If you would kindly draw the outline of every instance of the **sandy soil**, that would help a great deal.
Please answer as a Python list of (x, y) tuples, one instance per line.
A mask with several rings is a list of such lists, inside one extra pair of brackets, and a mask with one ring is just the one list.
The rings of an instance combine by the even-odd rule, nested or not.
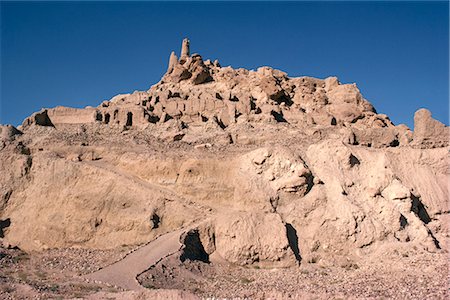
[[(236, 298), (257, 299), (449, 299), (449, 291), (448, 254), (443, 252), (435, 253), (417, 253), (406, 249), (402, 251), (387, 251), (380, 261), (374, 262), (369, 258), (358, 263), (325, 268), (319, 261), (302, 262), (300, 266), (286, 269), (267, 269), (245, 268), (217, 262), (206, 263), (188, 260), (181, 262), (178, 255), (173, 255), (159, 262), (138, 278), (143, 286), (158, 296), (158, 289), (184, 290), (190, 294), (170, 293), (174, 297), (184, 298), (194, 294), (201, 298), (228, 299)], [(118, 299), (126, 297), (138, 298), (137, 294), (124, 294), (122, 289), (109, 285), (86, 281), (81, 275), (89, 273), (122, 258), (133, 249), (125, 248), (105, 251), (74, 249), (47, 250), (40, 253), (27, 254), (19, 250), (0, 248), (0, 299), (61, 299), (82, 298), (103, 299), (109, 298)]]
[(448, 266), (447, 255), (443, 253), (424, 253), (410, 257), (406, 251), (390, 253), (379, 263), (363, 262), (359, 264), (350, 264), (334, 267), (322, 267), (319, 262), (302, 263), (298, 268), (276, 269), (252, 269), (214, 263), (190, 262), (180, 263), (179, 259), (174, 256), (159, 263), (144, 274), (139, 278), (145, 287), (155, 289), (168, 287), (190, 291), (204, 298), (227, 299), (239, 298), (256, 299), (278, 298), (283, 299), (410, 299), (448, 299)]

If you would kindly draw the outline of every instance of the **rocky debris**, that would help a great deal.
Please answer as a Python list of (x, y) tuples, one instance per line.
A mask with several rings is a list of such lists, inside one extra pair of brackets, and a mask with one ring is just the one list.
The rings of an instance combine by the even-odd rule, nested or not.
[[(2, 248), (0, 245), (0, 266), (2, 271), (0, 279), (0, 299), (29, 299), (34, 298), (39, 299), (62, 298), (66, 299), (79, 298), (84, 298), (97, 291), (103, 288), (97, 284), (84, 282), (78, 275), (90, 272), (114, 261), (122, 258), (130, 248), (126, 247), (121, 248), (111, 251), (88, 249), (56, 249), (44, 251), (37, 253), (28, 253), (16, 248)], [(107, 289), (111, 292), (118, 292), (115, 288), (111, 287)]]
[(99, 292), (91, 295), (85, 298), (91, 300), (111, 299), (124, 300), (148, 299), (163, 300), (167, 299), (174, 300), (199, 300), (200, 298), (189, 292), (179, 290), (163, 289), (152, 290), (148, 289), (148, 290), (139, 291), (135, 291), (115, 292), (117, 293), (109, 292)]
[(450, 146), (449, 145), (449, 141), (450, 131), (449, 127), (438, 121), (432, 118), (431, 112), (425, 109), (420, 109), (415, 113), (414, 118), (414, 122), (413, 147), (425, 148), (446, 147)]
[(172, 256), (162, 261), (139, 277), (140, 282), (145, 286), (155, 289), (169, 286), (181, 290), (190, 291), (203, 298), (233, 299), (238, 298), (265, 299), (322, 299), (339, 298), (343, 299), (380, 298), (414, 299), (430, 297), (438, 299), (448, 299), (448, 285), (446, 272), (434, 273), (448, 266), (445, 257), (434, 254), (414, 253), (406, 249), (385, 251), (374, 261), (364, 260), (357, 263), (346, 262), (339, 265), (326, 267), (315, 261), (305, 262), (300, 267), (290, 268), (257, 268), (241, 267), (229, 264), (209, 263), (204, 263), (196, 261), (186, 261), (180, 264), (179, 258)]

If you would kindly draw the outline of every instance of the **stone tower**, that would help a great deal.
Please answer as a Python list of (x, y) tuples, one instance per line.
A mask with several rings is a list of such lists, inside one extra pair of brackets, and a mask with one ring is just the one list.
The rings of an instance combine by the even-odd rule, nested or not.
[(189, 39), (185, 38), (184, 40), (183, 38), (182, 45), (180, 59), (180, 63), (184, 63), (190, 55), (190, 51), (189, 46), (190, 48), (190, 43)]

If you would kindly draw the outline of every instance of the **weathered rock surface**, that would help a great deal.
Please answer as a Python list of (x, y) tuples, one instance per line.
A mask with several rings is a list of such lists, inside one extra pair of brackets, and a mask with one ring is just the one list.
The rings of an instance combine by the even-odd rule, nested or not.
[(229, 262), (241, 265), (258, 265), (274, 267), (274, 266), (281, 267), (295, 264), (295, 258), (294, 254), (290, 248), (285, 225), (279, 215), (274, 213), (250, 213), (240, 213), (224, 214), (219, 217), (215, 226), (215, 245), (217, 254)]
[(374, 107), (363, 97), (355, 84), (341, 84), (336, 77), (321, 79), (306, 77), (290, 78), (283, 72), (263, 66), (255, 71), (221, 66), (196, 54), (190, 54), (189, 41), (185, 39), (180, 58), (171, 53), (167, 71), (162, 80), (148, 90), (118, 95), (96, 107), (81, 109), (62, 107), (41, 110), (25, 120), (19, 130), (9, 126), (0, 127), (0, 217), (1, 225), (0, 238), (4, 245), (17, 246), (27, 251), (63, 247), (76, 247), (106, 249), (145, 243), (162, 234), (193, 224), (201, 224), (184, 239), (195, 255), (239, 265), (293, 266), (304, 261), (320, 261), (323, 265), (344, 261), (355, 261), (371, 255), (384, 247), (414, 247), (435, 252), (447, 247), (444, 241), (449, 233), (444, 221), (449, 212), (448, 127), (432, 118), (427, 110), (416, 112), (414, 133), (404, 125), (395, 126), (386, 115), (376, 113)]
[(431, 112), (425, 109), (420, 109), (415, 113), (414, 118), (414, 128), (413, 145), (417, 147), (423, 148), (438, 147), (449, 147), (450, 128), (442, 123), (432, 118)]

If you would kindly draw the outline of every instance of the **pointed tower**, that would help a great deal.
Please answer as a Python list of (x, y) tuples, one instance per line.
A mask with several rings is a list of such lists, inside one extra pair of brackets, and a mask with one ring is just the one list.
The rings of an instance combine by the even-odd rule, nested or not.
[(181, 51), (180, 62), (182, 64), (184, 64), (190, 55), (190, 43), (189, 39), (185, 38), (184, 40), (183, 38)]

